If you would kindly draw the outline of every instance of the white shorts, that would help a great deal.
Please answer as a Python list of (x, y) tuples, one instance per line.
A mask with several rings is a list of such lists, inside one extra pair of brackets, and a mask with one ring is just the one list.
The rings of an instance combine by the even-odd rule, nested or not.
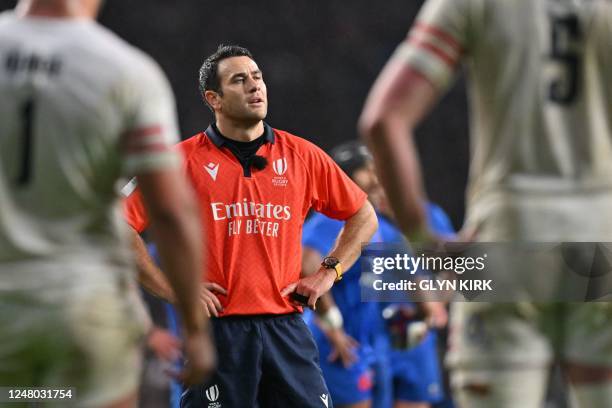
[[(126, 280), (116, 279), (119, 275), (107, 270), (106, 283), (95, 278), (90, 285), (84, 284), (88, 279), (79, 279), (78, 287), (71, 286), (71, 281), (66, 281), (63, 288), (58, 286), (32, 291), (34, 284), (25, 290), (4, 290), (0, 292), (0, 386), (41, 387), (75, 388), (76, 400), (50, 401), (49, 406), (62, 406), (95, 407), (116, 401), (136, 391), (139, 383), (141, 362), (141, 344), (150, 322), (136, 288)], [(83, 267), (82, 273), (89, 273), (92, 267)]]
[(458, 302), (452, 305), (450, 324), (449, 349), (446, 361), (451, 368), (494, 369), (504, 367), (537, 367), (548, 366), (556, 356), (563, 361), (612, 367), (612, 303), (603, 302), (583, 303), (562, 303), (540, 304), (524, 302), (495, 304)]

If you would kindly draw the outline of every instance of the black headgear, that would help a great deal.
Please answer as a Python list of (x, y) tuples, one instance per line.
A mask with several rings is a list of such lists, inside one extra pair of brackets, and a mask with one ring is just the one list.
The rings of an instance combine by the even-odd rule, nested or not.
[(365, 166), (372, 158), (367, 148), (362, 144), (355, 141), (351, 141), (340, 145), (331, 150), (330, 155), (332, 158), (347, 175), (352, 176), (353, 172)]

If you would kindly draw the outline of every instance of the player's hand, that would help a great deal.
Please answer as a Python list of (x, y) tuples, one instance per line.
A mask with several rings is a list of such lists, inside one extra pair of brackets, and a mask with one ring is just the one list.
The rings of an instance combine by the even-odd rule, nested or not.
[(354, 364), (357, 360), (357, 356), (355, 353), (355, 349), (360, 345), (357, 341), (346, 333), (342, 328), (335, 329), (326, 329), (323, 331), (331, 344), (331, 351), (328, 357), (328, 361), (333, 362), (339, 359), (342, 364), (345, 368), (348, 368)]
[(156, 327), (152, 330), (147, 338), (147, 345), (155, 354), (160, 360), (168, 362), (175, 362), (181, 355), (181, 343), (180, 339), (173, 335), (167, 330)]
[(290, 299), (291, 303), (301, 306), (307, 306), (314, 310), (315, 310), (316, 301), (321, 295), (329, 290), (333, 285), (337, 276), (335, 269), (327, 269), (321, 268), (314, 274), (303, 278), (289, 285), (281, 291), (281, 295), (284, 297), (289, 295), (294, 292), (308, 300), (303, 304)]
[(456, 239), (456, 241), (460, 242), (471, 243), (476, 241), (478, 234), (478, 230), (475, 228), (464, 228), (457, 234)]
[(215, 283), (211, 282), (202, 282), (201, 289), (200, 298), (208, 317), (215, 316), (213, 317), (218, 317), (219, 313), (223, 312), (223, 308), (216, 294), (215, 293), (227, 296), (227, 290)]
[(199, 331), (185, 336), (183, 352), (185, 360), (185, 365), (180, 373), (170, 373), (170, 375), (183, 383), (187, 386), (203, 383), (206, 379), (212, 375), (216, 366), (216, 352), (213, 343), (211, 334), (203, 331)]

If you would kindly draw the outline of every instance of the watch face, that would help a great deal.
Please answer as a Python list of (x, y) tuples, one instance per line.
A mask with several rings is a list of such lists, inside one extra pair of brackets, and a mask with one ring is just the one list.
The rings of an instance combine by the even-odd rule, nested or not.
[(324, 266), (328, 268), (334, 268), (339, 262), (339, 260), (337, 258), (333, 257), (325, 257), (322, 264)]

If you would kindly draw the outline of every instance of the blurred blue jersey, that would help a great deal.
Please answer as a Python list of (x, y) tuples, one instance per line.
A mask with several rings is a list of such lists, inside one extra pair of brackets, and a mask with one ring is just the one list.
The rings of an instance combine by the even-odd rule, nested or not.
[[(345, 274), (343, 279), (332, 287), (332, 295), (344, 318), (344, 330), (361, 344), (356, 351), (357, 362), (349, 368), (345, 368), (338, 362), (329, 362), (327, 358), (331, 350), (328, 340), (318, 327), (312, 321), (312, 316), (309, 311), (305, 311), (305, 318), (319, 347), (321, 367), (334, 403), (339, 405), (355, 403), (366, 400), (372, 400), (373, 407), (388, 408), (392, 403), (392, 376), (386, 329), (380, 310), (379, 304), (374, 302), (361, 302), (360, 271), (361, 266), (359, 260)], [(323, 256), (329, 253), (344, 223), (316, 213), (304, 224), (303, 245), (314, 249)], [(378, 214), (379, 228), (372, 238), (372, 242), (388, 242), (399, 243), (403, 241), (403, 237), (397, 228), (383, 215)]]
[[(334, 300), (344, 317), (344, 331), (363, 345), (369, 345), (372, 341), (372, 335), (381, 330), (382, 324), (380, 310), (377, 304), (373, 302), (361, 302), (361, 290), (360, 286), (361, 264), (359, 259), (344, 275), (342, 280), (336, 283), (331, 290)], [(302, 242), (303, 246), (312, 248), (324, 256), (330, 252), (340, 231), (345, 223), (329, 218), (316, 212), (304, 225)], [(403, 237), (397, 228), (383, 215), (378, 214), (379, 226), (371, 241), (372, 242), (393, 242), (398, 243), (403, 241)]]
[[(390, 357), (393, 380), (393, 397), (394, 401), (439, 403), (445, 399), (441, 371), (437, 350), (437, 334), (436, 330), (430, 330), (421, 343), (411, 349), (403, 351), (399, 350), (391, 350)], [(450, 238), (455, 235), (453, 225), (444, 211), (437, 205), (428, 202), (426, 209), (427, 223), (432, 232), (443, 237)], [(410, 306), (404, 302), (403, 307)]]
[(433, 232), (444, 237), (451, 237), (455, 235), (455, 230), (449, 218), (442, 208), (437, 205), (432, 203), (428, 203), (426, 207), (426, 211), (427, 221), (428, 225)]
[[(331, 287), (332, 295), (344, 318), (344, 331), (360, 343), (360, 348), (356, 352), (359, 361), (347, 370), (338, 363), (331, 363), (326, 360), (331, 347), (325, 336), (313, 322), (311, 312), (305, 310), (305, 319), (309, 325), (320, 350), (321, 366), (333, 400), (337, 404), (350, 404), (371, 398), (375, 408), (391, 408), (392, 400), (425, 401), (437, 402), (443, 397), (436, 351), (436, 332), (430, 332), (425, 341), (412, 351), (400, 352), (391, 350), (386, 324), (382, 316), (382, 309), (390, 303), (362, 302), (360, 281), (361, 273), (361, 263), (359, 259), (345, 274), (342, 280)], [(324, 257), (330, 252), (344, 223), (327, 217), (316, 212), (304, 225), (302, 244), (317, 251)], [(454, 229), (448, 217), (440, 207), (434, 204), (428, 204), (426, 210), (428, 224), (435, 233), (444, 236), (454, 235)], [(378, 212), (379, 227), (370, 242), (397, 243), (401, 244), (405, 242), (403, 235), (395, 225), (386, 217)], [(366, 389), (359, 386), (368, 375), (372, 378), (373, 389)], [(415, 370), (422, 373), (414, 376)], [(393, 391), (393, 382), (397, 387)]]

